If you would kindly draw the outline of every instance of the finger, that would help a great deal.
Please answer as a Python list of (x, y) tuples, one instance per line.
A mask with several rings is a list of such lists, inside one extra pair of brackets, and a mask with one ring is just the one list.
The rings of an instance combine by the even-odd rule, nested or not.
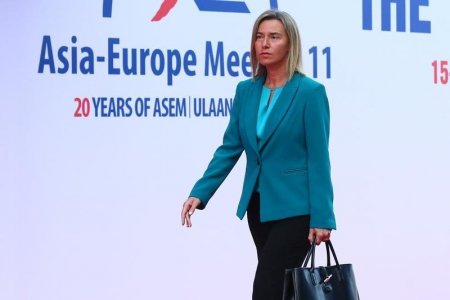
[(317, 237), (318, 245), (322, 242), (329, 241), (330, 231), (325, 229), (322, 229), (317, 231)]
[(185, 224), (185, 220), (187, 211), (188, 211), (187, 205), (186, 201), (183, 205), (183, 207), (181, 213), (181, 220), (183, 227)]
[(181, 221), (183, 227), (185, 223), (185, 216), (184, 209), (183, 207), (181, 214)]
[(186, 227), (192, 227), (192, 224), (189, 213), (187, 213), (186, 216)]
[(189, 210), (188, 212), (189, 216), (193, 215), (195, 211), (196, 207), (195, 209), (194, 205), (192, 205)]
[(308, 237), (308, 239), (311, 245), (312, 245), (314, 237), (314, 230), (310, 229)]
[(316, 233), (316, 245), (320, 245), (320, 244), (323, 240), (323, 231), (321, 230), (317, 230)]
[(194, 213), (197, 207), (199, 206), (200, 202), (194, 200), (190, 202), (190, 207), (188, 213), (189, 216), (192, 216)]
[(190, 227), (190, 219), (188, 214), (186, 213), (184, 216), (182, 224), (183, 226)]
[(186, 218), (188, 214), (189, 210), (191, 206), (191, 204), (189, 200), (188, 200), (183, 204), (183, 208), (181, 213), (182, 225), (185, 225), (187, 220), (187, 218)]
[(319, 244), (323, 241), (322, 240), (319, 234), (317, 235), (316, 236), (316, 245), (321, 245)]

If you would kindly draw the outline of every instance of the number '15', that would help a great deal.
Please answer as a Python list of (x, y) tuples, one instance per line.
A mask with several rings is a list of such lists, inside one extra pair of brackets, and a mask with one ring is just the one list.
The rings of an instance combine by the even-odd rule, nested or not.
[[(438, 61), (436, 60), (432, 62), (432, 64), (434, 71), (434, 83), (436, 84), (440, 83), (443, 84), (447, 84), (449, 79), (448, 61), (444, 60)], [(440, 73), (440, 75), (438, 78), (438, 73)]]

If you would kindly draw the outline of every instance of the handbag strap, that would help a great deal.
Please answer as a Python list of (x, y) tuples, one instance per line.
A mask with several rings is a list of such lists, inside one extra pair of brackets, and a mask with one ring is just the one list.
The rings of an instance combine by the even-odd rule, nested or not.
[(333, 246), (330, 240), (329, 240), (325, 242), (327, 250), (327, 265), (330, 266), (330, 258), (329, 251), (330, 253), (330, 249), (332, 254), (336, 265), (340, 268), (340, 265), (336, 254)]
[(314, 236), (313, 241), (309, 250), (308, 251), (306, 256), (303, 262), (302, 268), (306, 268), (308, 264), (311, 257), (311, 256), (315, 256), (311, 253), (313, 253), (315, 246), (314, 248), (316, 241), (316, 236)]
[[(307, 254), (303, 263), (303, 268), (306, 268), (308, 264), (310, 259), (311, 259), (311, 268), (314, 269), (315, 267), (315, 256), (316, 240), (316, 236), (314, 236), (312, 244)], [(331, 266), (330, 251), (331, 249), (331, 253), (335, 262), (336, 266), (340, 269), (340, 265), (337, 258), (334, 248), (330, 240), (329, 240), (325, 242), (327, 254), (327, 266)]]

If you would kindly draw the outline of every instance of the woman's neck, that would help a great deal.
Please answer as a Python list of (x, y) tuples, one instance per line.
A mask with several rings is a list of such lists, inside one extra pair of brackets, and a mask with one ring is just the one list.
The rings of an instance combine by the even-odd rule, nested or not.
[(275, 88), (284, 86), (288, 79), (288, 73), (284, 71), (280, 72), (274, 71), (267, 71), (267, 73), (264, 85), (269, 88)]

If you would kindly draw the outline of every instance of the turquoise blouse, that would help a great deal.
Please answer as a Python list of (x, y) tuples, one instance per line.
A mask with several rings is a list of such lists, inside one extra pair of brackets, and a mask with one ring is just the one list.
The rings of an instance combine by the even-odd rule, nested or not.
[[(276, 103), (284, 87), (280, 87), (272, 89), (268, 88), (265, 86), (263, 86), (260, 101), (258, 113), (257, 124), (257, 129), (256, 131), (258, 140), (260, 139), (264, 131), (265, 126), (267, 122), (268, 117)], [(272, 90), (273, 90), (272, 98), (269, 100)]]

